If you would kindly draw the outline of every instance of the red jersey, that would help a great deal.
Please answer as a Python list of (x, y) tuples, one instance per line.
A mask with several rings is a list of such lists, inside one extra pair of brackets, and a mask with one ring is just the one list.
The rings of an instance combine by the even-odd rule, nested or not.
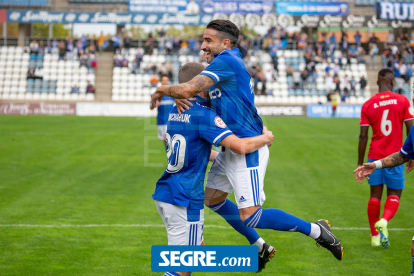
[(383, 92), (375, 95), (362, 105), (360, 126), (371, 126), (373, 131), (372, 139), (368, 155), (368, 158), (373, 159), (381, 159), (400, 150), (402, 146), (403, 132), (403, 123), (404, 121), (413, 119), (413, 115), (410, 110), (410, 101), (404, 96), (391, 92)]

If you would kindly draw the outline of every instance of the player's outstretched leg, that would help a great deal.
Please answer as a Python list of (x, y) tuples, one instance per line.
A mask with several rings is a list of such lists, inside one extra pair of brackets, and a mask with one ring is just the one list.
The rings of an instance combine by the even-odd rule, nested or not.
[(259, 248), (259, 272), (265, 268), (266, 263), (270, 261), (274, 257), (276, 250), (270, 245), (266, 244), (264, 240), (260, 237), (254, 229), (246, 226), (241, 220), (237, 205), (233, 201), (226, 199), (224, 201), (213, 205), (207, 205), (207, 207), (221, 216), (238, 232), (244, 236), (245, 236), (251, 245), (257, 245)]
[[(381, 219), (375, 224), (375, 227), (380, 234), (380, 241), (381, 245), (385, 248), (387, 248), (390, 246), (389, 235), (387, 228), (388, 224), (389, 221), (393, 218), (397, 211), (399, 206), (399, 196), (391, 194), (387, 198), (386, 202), (385, 203), (383, 215)], [(402, 191), (397, 191), (400, 192)]]
[(259, 209), (244, 221), (245, 224), (250, 227), (262, 229), (272, 229), (282, 231), (299, 232), (311, 237), (317, 241), (317, 243), (331, 251), (338, 260), (342, 260), (343, 256), (343, 249), (340, 244), (340, 239), (336, 238), (330, 230), (330, 228), (326, 222), (318, 221), (315, 223), (310, 223), (278, 209), (268, 208), (270, 209)]

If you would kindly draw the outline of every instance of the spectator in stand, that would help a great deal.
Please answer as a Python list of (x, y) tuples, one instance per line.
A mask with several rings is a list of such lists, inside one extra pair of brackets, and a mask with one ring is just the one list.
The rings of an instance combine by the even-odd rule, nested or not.
[(395, 42), (395, 37), (392, 30), (391, 29), (387, 35), (387, 39), (386, 37), (387, 42), (387, 46), (389, 44), (391, 44)]
[[(372, 43), (372, 41), (369, 45), (369, 49), (370, 63), (370, 69), (375, 68), (373, 69), (377, 69), (376, 61), (375, 57), (378, 52), (378, 48), (376, 43)], [(374, 37), (374, 34), (373, 35)]]
[(197, 41), (194, 36), (191, 36), (189, 40), (188, 38), (187, 44), (188, 42), (188, 47), (191, 53), (194, 53), (194, 49), (196, 41)]
[(301, 74), (298, 70), (294, 70), (293, 75), (294, 88), (297, 89), (298, 89), (301, 83)]
[(357, 63), (360, 64), (365, 64), (366, 62), (364, 58), (365, 52), (365, 51), (362, 46), (358, 46), (357, 49), (356, 56), (357, 54)]
[(37, 54), (38, 53), (39, 45), (34, 39), (30, 44), (29, 46), (30, 50), (30, 54), (31, 53)]
[(329, 42), (329, 52), (332, 64), (335, 60), (335, 54), (336, 44), (332, 42)]
[(338, 75), (341, 70), (341, 68), (338, 63), (337, 61), (332, 69), (334, 73), (334, 75)]
[(27, 79), (35, 79), (35, 72), (36, 70), (34, 66), (32, 65), (31, 64), (27, 73)]
[(325, 77), (325, 89), (330, 91), (331, 89), (332, 91), (335, 87), (334, 83), (333, 78), (328, 72)]
[(122, 67), (122, 58), (120, 54), (115, 54), (114, 59), (114, 66), (117, 67)]
[(59, 60), (63, 60), (65, 59), (66, 51), (66, 47), (64, 41), (60, 41), (59, 44), (58, 49), (59, 47)]
[(359, 83), (360, 85), (360, 96), (364, 96), (365, 94), (365, 89), (367, 85), (367, 82), (364, 76), (361, 76)]
[(83, 54), (84, 50), (83, 42), (80, 40), (78, 40), (76, 44), (77, 51), (78, 57), (79, 57)]
[(391, 56), (388, 58), (387, 67), (387, 68), (393, 71), (394, 71), (395, 67), (394, 69), (394, 58), (395, 57)]
[(153, 74), (150, 79), (151, 88), (152, 87), (157, 87), (158, 81), (159, 83), (159, 79), (157, 75), (158, 74)]
[(261, 47), (262, 42), (260, 37), (257, 33), (252, 40), (251, 43), (251, 48), (255, 51), (259, 51)]
[(354, 36), (355, 43), (356, 43), (358, 47), (361, 46), (361, 39), (362, 37), (360, 33), (358, 32), (360, 31), (356, 31), (356, 34)]
[(36, 68), (35, 73), (35, 79), (43, 79), (43, 69), (41, 67), (37, 67), (39, 68)]
[(346, 56), (348, 53), (349, 48), (348, 37), (346, 36), (342, 38), (344, 39), (343, 40), (341, 44), (341, 49), (344, 56)]
[(277, 40), (274, 40), (272, 44), (269, 48), (270, 55), (272, 59), (273, 64), (273, 68), (277, 71), (278, 71), (278, 60), (277, 53), (279, 49), (279, 44)]
[(126, 53), (128, 53), (131, 46), (131, 39), (127, 33), (124, 37), (124, 48), (126, 51)]
[(403, 56), (403, 60), (405, 64), (412, 64), (414, 63), (413, 58), (413, 54), (410, 50), (410, 53), (407, 49), (405, 50), (404, 51)]
[(53, 38), (51, 45), (52, 45), (52, 48), (58, 48), (59, 44), (59, 43), (56, 38)]
[(350, 82), (349, 77), (348, 79), (348, 75), (345, 74), (344, 78), (343, 79), (343, 91), (345, 92), (349, 92)]
[(352, 76), (350, 82), (350, 94), (351, 92), (353, 96), (356, 96), (356, 85), (357, 83), (354, 77), (355, 76)]
[(344, 91), (343, 95), (341, 97), (341, 102), (345, 103), (348, 99), (349, 97), (348, 92), (346, 91)]
[(198, 40), (195, 40), (193, 51), (193, 56), (195, 57), (199, 57), (201, 49), (201, 45)]
[(374, 32), (373, 32), (369, 40), (369, 43), (373, 44), (377, 44), (379, 41), (380, 40), (376, 37)]
[(114, 52), (115, 54), (119, 52), (120, 51), (121, 43), (121, 38), (119, 34), (117, 34), (112, 37)]
[(339, 92), (339, 93), (341, 92), (340, 85), (341, 82), (338, 75), (335, 75), (333, 80), (335, 87), (334, 92)]
[(315, 69), (313, 70), (312, 71), (310, 77), (310, 79), (311, 87), (316, 88), (316, 81), (319, 76), (316, 71)]
[(264, 51), (269, 52), (270, 49), (269, 49), (273, 42), (272, 36), (271, 34), (267, 34), (264, 38), (263, 40), (262, 47)]
[(336, 45), (337, 43), (335, 34), (332, 32), (331, 36), (329, 38), (330, 43), (334, 45), (336, 48)]
[(66, 56), (67, 60), (72, 60), (73, 56), (74, 47), (73, 43), (73, 39), (72, 38), (68, 38), (67, 40), (66, 47)]
[(294, 71), (292, 66), (290, 64), (287, 69), (285, 71), (287, 76), (289, 77), (289, 76), (293, 77), (293, 75)]
[(167, 51), (167, 55), (171, 55), (173, 54), (174, 42), (173, 38), (169, 35), (167, 35), (166, 38), (165, 46)]
[(316, 30), (312, 33), (312, 37), (313, 47), (315, 48), (317, 47), (317, 43), (319, 40), (319, 36), (317, 31)]
[(88, 36), (84, 34), (83, 33), (80, 39), (82, 41), (83, 47), (84, 48), (88, 47), (87, 46), (87, 44)]
[(72, 86), (71, 90), (71, 94), (80, 93), (80, 91), (79, 86), (75, 84), (76, 85)]
[(46, 52), (50, 54), (51, 52), (52, 54), (52, 47), (50, 43), (48, 43), (45, 49)]
[(179, 52), (180, 48), (181, 42), (178, 36), (174, 36), (176, 37), (173, 40), (173, 53), (175, 53), (175, 54)]
[(134, 61), (133, 62), (132, 69), (131, 73), (133, 74), (136, 74), (140, 67), (141, 60), (136, 56)]
[(100, 55), (102, 55), (104, 47), (104, 45), (106, 38), (103, 33), (102, 31), (100, 35), (98, 38), (98, 48)]
[(88, 73), (89, 73), (93, 72), (91, 73), (95, 74), (95, 71), (97, 67), (97, 59), (94, 55), (92, 62), (91, 60), (91, 69), (93, 70), (89, 70)]
[(39, 41), (38, 54), (44, 54), (45, 50), (45, 49), (44, 45), (43, 40), (41, 40)]
[(129, 62), (127, 56), (123, 56), (122, 63), (122, 67), (128, 67)]
[(85, 52), (80, 58), (80, 67), (84, 66), (84, 67), (88, 68), (88, 54), (87, 56)]
[(95, 88), (91, 83), (89, 80), (87, 83), (86, 92), (86, 94), (90, 93), (94, 94), (95, 92)]
[(399, 69), (400, 77), (405, 81), (409, 80), (407, 78), (407, 76), (408, 70), (406, 64), (403, 63), (403, 60), (400, 60), (399, 65)]
[(305, 68), (301, 73), (300, 75), (302, 83), (301, 81), (301, 89), (309, 88), (308, 87), (308, 81), (309, 73)]
[(182, 55), (187, 55), (188, 53), (188, 45), (186, 37), (185, 37), (181, 40), (179, 54)]
[(174, 69), (174, 68), (172, 60), (171, 60), (166, 64), (166, 68), (168, 72), (168, 75), (169, 79), (173, 79), (174, 73), (173, 75)]
[(158, 50), (159, 54), (165, 54), (166, 40), (166, 38), (163, 34), (159, 33), (158, 32), (157, 42), (158, 46)]

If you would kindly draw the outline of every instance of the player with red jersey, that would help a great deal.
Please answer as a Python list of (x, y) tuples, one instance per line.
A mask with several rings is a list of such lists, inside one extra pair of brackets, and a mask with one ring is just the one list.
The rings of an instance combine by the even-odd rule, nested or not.
[[(403, 136), (403, 123), (405, 123), (408, 134), (413, 124), (413, 115), (410, 111), (410, 104), (408, 99), (401, 95), (391, 92), (394, 85), (394, 75), (392, 71), (388, 69), (382, 69), (378, 74), (378, 79), (379, 93), (370, 98), (362, 107), (361, 113), (359, 142), (358, 153), (358, 167), (362, 166), (363, 164), (368, 137), (368, 130), (371, 125), (373, 132), (372, 139), (368, 155), (368, 162), (374, 162), (400, 150), (402, 146)], [(371, 188), (371, 193), (368, 205), (368, 218), (370, 226), (372, 239), (371, 242), (372, 246), (377, 246), (381, 245), (387, 249), (389, 245), (387, 226), (388, 222), (396, 213), (404, 184), (404, 165), (396, 167), (380, 169), (376, 170), (370, 177), (368, 181)], [(383, 216), (380, 221), (380, 214), (381, 200), (384, 183), (387, 187), (387, 197), (384, 208)]]

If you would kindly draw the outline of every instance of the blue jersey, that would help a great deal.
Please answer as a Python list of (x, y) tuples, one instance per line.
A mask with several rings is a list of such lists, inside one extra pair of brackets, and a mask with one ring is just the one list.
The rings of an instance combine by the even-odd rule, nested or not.
[(404, 143), (403, 147), (401, 148), (400, 153), (404, 156), (410, 159), (414, 159), (414, 126), (412, 126), (405, 142)]
[(168, 163), (166, 170), (158, 181), (153, 195), (153, 199), (179, 206), (189, 207), (191, 209), (203, 209), (204, 193), (204, 182), (205, 174), (209, 159), (212, 144), (217, 145), (226, 137), (233, 134), (218, 115), (211, 109), (207, 105), (207, 101), (196, 95), (197, 100), (189, 110), (180, 115), (175, 105), (169, 113), (167, 127), (166, 140), (166, 144)]
[(239, 50), (237, 48), (224, 51), (216, 55), (211, 64), (200, 74), (211, 77), (216, 83), (209, 89), (209, 93), (211, 101), (211, 107), (224, 121), (234, 134), (241, 138), (258, 136), (262, 134), (263, 124), (261, 119), (254, 105), (254, 91), (250, 81), (250, 76), (242, 60)]
[(158, 112), (157, 117), (157, 125), (166, 125), (168, 121), (168, 116), (170, 111), (174, 104), (174, 99), (167, 96), (164, 96), (159, 104), (158, 109), (157, 107)]

